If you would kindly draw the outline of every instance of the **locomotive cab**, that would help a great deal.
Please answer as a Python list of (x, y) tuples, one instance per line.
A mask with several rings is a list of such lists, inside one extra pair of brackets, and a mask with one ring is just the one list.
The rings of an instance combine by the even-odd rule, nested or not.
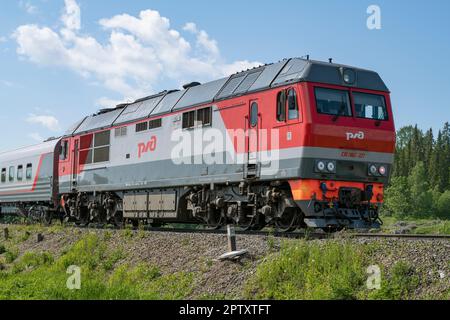
[(311, 227), (339, 229), (343, 227), (358, 228), (378, 228), (381, 222), (378, 216), (378, 212), (383, 202), (384, 187), (388, 182), (391, 171), (395, 146), (395, 130), (389, 92), (379, 76), (374, 72), (335, 65), (321, 65), (322, 73), (317, 71), (316, 81), (299, 84), (308, 98), (307, 125), (301, 159), (300, 179), (290, 181), (293, 196), (305, 217), (305, 223)]

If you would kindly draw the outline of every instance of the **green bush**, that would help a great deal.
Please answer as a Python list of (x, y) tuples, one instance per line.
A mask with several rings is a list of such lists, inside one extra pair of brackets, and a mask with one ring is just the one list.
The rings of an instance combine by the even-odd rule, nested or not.
[[(27, 253), (15, 262), (11, 270), (0, 272), (1, 285), (0, 290), (0, 300), (5, 299), (81, 299), (85, 300), (96, 299), (186, 299), (192, 291), (192, 274), (181, 272), (168, 275), (162, 275), (158, 268), (144, 264), (139, 265), (133, 268), (128, 265), (117, 266), (118, 262), (126, 256), (121, 249), (109, 252), (104, 241), (94, 234), (86, 236), (55, 260), (47, 253)], [(66, 273), (68, 267), (74, 265), (81, 268), (81, 290), (69, 290), (66, 285), (67, 280), (70, 275)]]
[(437, 202), (437, 208), (439, 215), (447, 218), (450, 218), (450, 190), (448, 190), (441, 194)]
[(391, 274), (382, 278), (381, 289), (373, 291), (369, 294), (369, 298), (381, 300), (393, 300), (406, 299), (410, 298), (414, 290), (418, 287), (419, 283), (419, 278), (414, 274), (414, 270), (411, 266), (404, 262), (400, 261), (395, 264), (392, 269)]
[(280, 252), (272, 255), (258, 267), (255, 277), (250, 281), (245, 290), (246, 298), (265, 299), (356, 299), (360, 291), (364, 289), (366, 276), (363, 260), (363, 252), (351, 244), (325, 243), (321, 245), (313, 244), (302, 241), (292, 245), (284, 245)]

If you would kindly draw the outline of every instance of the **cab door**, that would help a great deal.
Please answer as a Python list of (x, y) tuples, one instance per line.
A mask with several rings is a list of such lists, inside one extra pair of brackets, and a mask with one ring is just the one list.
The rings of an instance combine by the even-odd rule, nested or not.
[(74, 142), (74, 146), (72, 152), (72, 167), (71, 184), (72, 188), (76, 188), (77, 186), (78, 175), (79, 169), (79, 139), (75, 137)]
[(256, 98), (255, 100), (250, 100), (249, 105), (248, 123), (247, 138), (247, 143), (248, 149), (246, 165), (244, 172), (245, 178), (252, 178), (259, 177), (260, 171), (260, 160), (259, 149), (261, 122), (261, 115), (259, 111), (259, 102)]

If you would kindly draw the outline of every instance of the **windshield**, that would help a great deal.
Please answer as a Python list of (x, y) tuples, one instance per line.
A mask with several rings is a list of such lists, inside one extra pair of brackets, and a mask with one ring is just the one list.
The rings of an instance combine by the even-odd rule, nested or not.
[(357, 92), (353, 92), (353, 96), (354, 100), (356, 116), (360, 118), (372, 119), (377, 120), (388, 120), (388, 118), (386, 110), (386, 106), (384, 97), (380, 95), (361, 93)]
[(349, 95), (348, 91), (339, 90), (323, 88), (316, 88), (315, 90), (317, 110), (319, 113), (340, 116), (352, 116), (352, 114)]

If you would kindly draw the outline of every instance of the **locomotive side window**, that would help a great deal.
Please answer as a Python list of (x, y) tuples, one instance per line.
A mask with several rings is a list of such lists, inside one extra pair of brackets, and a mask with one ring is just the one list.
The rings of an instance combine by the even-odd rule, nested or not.
[(195, 111), (188, 111), (190, 112), (183, 113), (182, 127), (183, 129), (192, 128), (194, 127), (195, 117)]
[(95, 135), (89, 134), (81, 137), (80, 159), (79, 160), (80, 164), (89, 164), (109, 161), (110, 145), (110, 130), (97, 133), (93, 134)]
[(203, 125), (203, 126), (212, 124), (211, 123), (211, 107), (207, 107), (209, 108), (205, 108), (197, 110), (197, 119), (198, 125)]
[(325, 114), (340, 116), (352, 116), (351, 106), (350, 101), (349, 94), (347, 91), (331, 89), (323, 88), (316, 88), (315, 91), (317, 110), (318, 113)]
[(127, 128), (125, 125), (124, 127), (120, 127), (115, 129), (115, 135), (116, 139), (118, 137), (122, 137), (127, 135)]
[(31, 180), (32, 178), (32, 164), (27, 164), (26, 171), (26, 180)]
[(19, 165), (17, 169), (17, 179), (18, 181), (22, 181), (23, 179), (23, 165)]
[(283, 89), (283, 91), (280, 91), (277, 96), (277, 120), (281, 122), (284, 122), (286, 119), (286, 93)]
[(140, 132), (148, 130), (148, 122), (144, 122), (136, 124), (136, 130), (134, 131), (139, 132)]
[(14, 181), (15, 172), (15, 168), (14, 166), (10, 166), (9, 169), (9, 180), (10, 182)]
[(62, 142), (60, 149), (60, 160), (65, 160), (67, 159), (68, 151), (68, 141), (66, 140)]
[(288, 119), (291, 120), (298, 119), (299, 115), (298, 101), (297, 98), (296, 91), (292, 88), (288, 90), (288, 95), (287, 93), (288, 99), (287, 97), (288, 105)]
[(353, 92), (353, 96), (354, 100), (356, 116), (359, 118), (362, 118), (378, 120), (388, 120), (388, 117), (386, 109), (386, 105), (384, 96), (379, 95), (362, 93), (358, 92)]
[(162, 118), (158, 118), (160, 119), (150, 120), (149, 123), (149, 128), (150, 130), (158, 128), (162, 126)]
[(210, 107), (206, 107), (208, 108), (204, 108), (187, 112), (183, 113), (182, 128), (185, 129), (193, 128), (197, 126), (204, 126), (211, 125), (212, 113), (212, 108)]
[(251, 105), (250, 114), (250, 123), (251, 127), (255, 127), (258, 123), (258, 106), (257, 102), (253, 102)]
[(109, 131), (105, 131), (98, 133), (96, 133), (94, 139), (93, 160), (94, 163), (104, 162), (109, 161), (110, 143), (110, 131), (108, 130)]
[(4, 183), (6, 182), (6, 168), (2, 168), (1, 173), (1, 182)]

